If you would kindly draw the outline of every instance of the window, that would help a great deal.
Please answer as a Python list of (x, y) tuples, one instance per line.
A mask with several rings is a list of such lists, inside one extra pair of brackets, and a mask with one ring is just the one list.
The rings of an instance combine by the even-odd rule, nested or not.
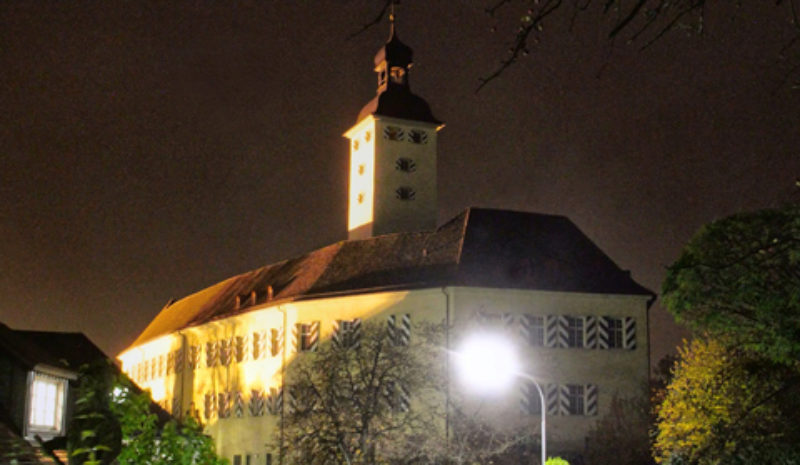
[(570, 415), (584, 415), (584, 385), (566, 385), (565, 396), (563, 400), (566, 409), (566, 413)]
[(623, 348), (623, 323), (621, 318), (612, 318), (606, 317), (607, 329), (607, 346), (609, 349), (616, 348)]
[(402, 141), (404, 137), (405, 132), (401, 127), (395, 126), (386, 126), (383, 132), (385, 140), (386, 139), (394, 141)]
[(583, 347), (584, 340), (583, 331), (584, 322), (582, 317), (572, 317), (568, 316), (565, 318), (566, 322), (566, 346), (572, 348), (578, 348)]
[(520, 402), (523, 413), (528, 414), (541, 414), (541, 400), (539, 392), (534, 382), (529, 381), (521, 384), (521, 397)]
[(62, 432), (62, 423), (66, 385), (66, 379), (34, 372), (30, 390), (29, 428), (36, 431), (58, 433)]
[(295, 330), (295, 347), (298, 352), (307, 351), (314, 351), (316, 350), (319, 337), (319, 322), (318, 321), (307, 324), (297, 324)]
[(524, 315), (521, 319), (521, 333), (523, 337), (531, 346), (542, 347), (545, 345), (545, 332), (544, 317), (536, 315)]
[(402, 172), (409, 173), (416, 171), (416, 163), (412, 159), (408, 158), (398, 158), (395, 163), (395, 169)]
[(416, 194), (413, 188), (406, 186), (402, 186), (395, 189), (395, 194), (396, 198), (400, 200), (407, 201), (414, 200)]
[(334, 331), (332, 339), (335, 345), (340, 348), (357, 348), (360, 346), (361, 326), (361, 319), (357, 319), (350, 320), (336, 320), (334, 327)]
[(242, 465), (242, 456), (238, 454), (233, 456), (233, 465)]
[(427, 132), (420, 130), (413, 129), (415, 130), (410, 130), (408, 134), (410, 142), (417, 144), (423, 144), (427, 143)]
[(410, 342), (410, 335), (411, 327), (410, 314), (398, 314), (396, 315), (389, 315), (387, 319), (387, 336), (388, 338), (394, 346), (408, 346)]

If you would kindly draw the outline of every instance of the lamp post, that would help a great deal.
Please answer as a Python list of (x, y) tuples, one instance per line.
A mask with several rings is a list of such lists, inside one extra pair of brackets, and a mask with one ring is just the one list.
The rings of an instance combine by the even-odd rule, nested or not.
[(520, 377), (529, 381), (536, 387), (540, 399), (541, 421), (541, 465), (545, 465), (546, 459), (546, 404), (543, 390), (537, 380), (531, 376), (519, 370), (516, 355), (511, 344), (507, 343), (507, 338), (500, 334), (476, 334), (466, 338), (460, 349), (454, 353), (461, 377), (466, 385), (472, 389), (485, 393), (495, 393), (506, 389), (512, 384), (514, 377)]

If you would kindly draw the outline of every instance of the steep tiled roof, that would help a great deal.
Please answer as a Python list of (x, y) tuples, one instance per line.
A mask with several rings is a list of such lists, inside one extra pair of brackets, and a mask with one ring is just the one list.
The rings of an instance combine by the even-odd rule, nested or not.
[(628, 272), (622, 270), (566, 217), (501, 210), (470, 208), (434, 231), (392, 234), (361, 240), (343, 241), (292, 259), (280, 262), (235, 276), (165, 307), (133, 344), (134, 346), (176, 330), (247, 311), (253, 302), (260, 304), (266, 301), (281, 302), (340, 294), (357, 294), (382, 289), (409, 289), (453, 285), (653, 296), (652, 292), (633, 281)]

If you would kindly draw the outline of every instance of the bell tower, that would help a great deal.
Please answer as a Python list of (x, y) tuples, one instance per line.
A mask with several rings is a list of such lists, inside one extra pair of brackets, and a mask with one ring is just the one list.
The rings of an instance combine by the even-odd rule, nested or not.
[(431, 230), (437, 226), (437, 190), (436, 181), (437, 133), (445, 125), (434, 117), (426, 101), (410, 92), (409, 71), (412, 65), (413, 50), (399, 40), (392, 11), (389, 39), (378, 51), (374, 59), (374, 69), (377, 74), (377, 95), (361, 109), (355, 125), (344, 134), (350, 143), (349, 201), (348, 206), (348, 239), (360, 239), (389, 233)]

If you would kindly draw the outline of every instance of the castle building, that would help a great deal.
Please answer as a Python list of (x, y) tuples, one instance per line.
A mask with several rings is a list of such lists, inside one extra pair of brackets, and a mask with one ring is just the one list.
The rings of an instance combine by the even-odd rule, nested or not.
[[(471, 208), (436, 228), (436, 134), (443, 126), (423, 99), (411, 93), (409, 79), (413, 51), (400, 41), (393, 28), (390, 37), (374, 58), (378, 81), (377, 95), (361, 111), (354, 126), (344, 134), (350, 144), (348, 239), (302, 255), (237, 275), (167, 305), (120, 357), (123, 370), (174, 416), (197, 415), (214, 438), (219, 453), (235, 465), (279, 463), (279, 457), (267, 442), (280, 427), (285, 389), (284, 372), (288, 363), (343, 331), (357, 332), (364, 320), (378, 321), (403, 338), (414, 338), (417, 322), (445, 323), (452, 331), (481, 324), (501, 324), (521, 349), (524, 370), (535, 375), (545, 390), (549, 449), (580, 452), (592, 425), (609, 410), (612, 399), (645, 397), (649, 368), (648, 309), (654, 294), (631, 279), (566, 217), (511, 211)], [(519, 380), (515, 395), (497, 402), (493, 409), (513, 427), (536, 429), (541, 414), (538, 394), (527, 381)]]

